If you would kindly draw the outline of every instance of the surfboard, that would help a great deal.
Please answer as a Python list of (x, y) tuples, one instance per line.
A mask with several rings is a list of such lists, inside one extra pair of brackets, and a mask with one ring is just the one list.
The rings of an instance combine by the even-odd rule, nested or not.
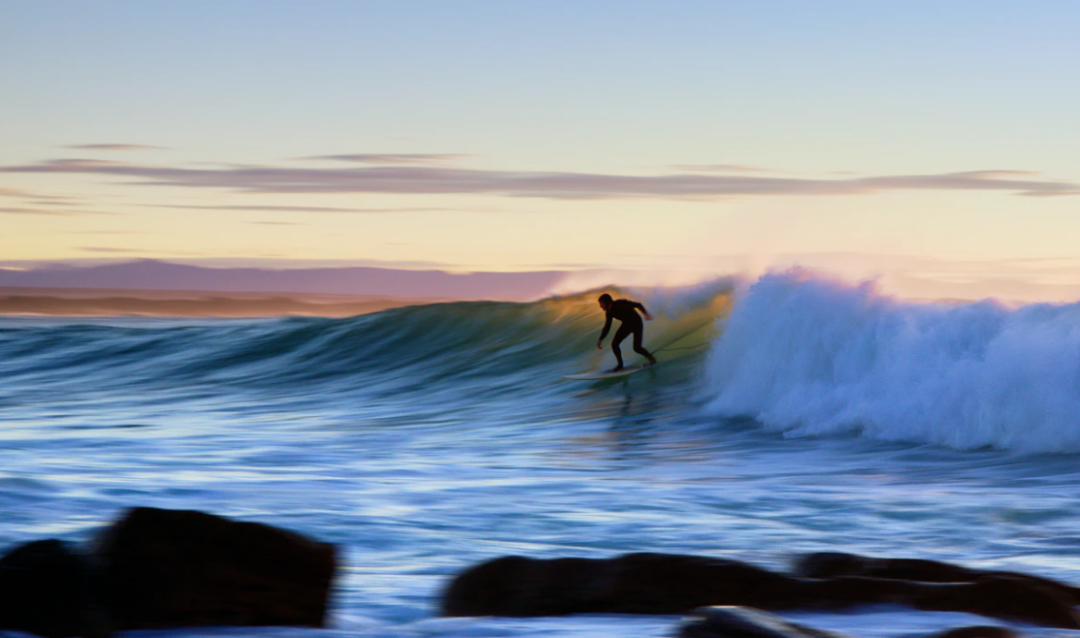
[(644, 364), (646, 365), (625, 366), (622, 370), (616, 371), (597, 370), (589, 372), (573, 374), (564, 376), (565, 379), (574, 380), (601, 380), (625, 377), (650, 368), (655, 367), (656, 364)]

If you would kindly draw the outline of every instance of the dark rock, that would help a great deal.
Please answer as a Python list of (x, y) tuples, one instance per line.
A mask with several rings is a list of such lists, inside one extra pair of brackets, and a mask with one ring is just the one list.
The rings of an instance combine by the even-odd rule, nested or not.
[(782, 588), (788, 578), (733, 561), (692, 556), (657, 554), (631, 554), (610, 559), (565, 558), (542, 560), (513, 556), (495, 559), (469, 569), (453, 580), (443, 596), (443, 614), (450, 616), (492, 615), (515, 616), (543, 616), (581, 613), (679, 614), (713, 604), (756, 606), (764, 593)]
[(919, 559), (876, 558), (844, 553), (827, 552), (803, 555), (794, 565), (793, 575), (809, 578), (833, 578), (841, 576), (853, 576), (941, 583), (974, 582), (989, 578), (996, 579), (1004, 578), (1025, 581), (1033, 586), (1053, 591), (1059, 596), (1068, 600), (1074, 605), (1080, 605), (1080, 588), (1046, 578), (1016, 572), (993, 570), (978, 570), (938, 561)]
[(962, 627), (954, 628), (930, 635), (928, 638), (1016, 638), (1017, 633), (1008, 628), (997, 626), (968, 626)]
[(296, 534), (258, 523), (238, 522), (201, 512), (136, 508), (103, 533), (96, 546), (104, 570), (106, 595), (118, 630), (218, 625), (262, 626), (268, 625), (323, 626), (335, 565), (335, 550), (332, 545), (316, 542)]
[[(847, 638), (845, 635), (795, 623), (765, 611), (745, 607), (725, 606), (715, 606), (696, 609), (681, 623), (677, 634), (678, 638)], [(1017, 634), (1008, 628), (997, 626), (967, 626), (954, 628), (930, 635), (925, 638), (1016, 638)]]
[(92, 592), (96, 589), (91, 568), (86, 557), (73, 551), (61, 541), (51, 539), (29, 543), (18, 547), (0, 559), (0, 628), (23, 631), (51, 638), (82, 636), (90, 638), (102, 637), (109, 634), (109, 624), (105, 613), (91, 598)]
[[(696, 609), (680, 625), (678, 633), (679, 638), (846, 638), (842, 635), (794, 623), (773, 614), (756, 609), (732, 606), (715, 606)], [(974, 636), (958, 637), (953, 638), (978, 638)]]
[(1020, 579), (990, 576), (978, 582), (939, 583), (846, 576), (822, 579), (792, 577), (735, 561), (703, 557), (660, 554), (631, 554), (609, 559), (566, 558), (543, 560), (514, 556), (495, 559), (470, 568), (452, 580), (442, 598), (442, 614), (450, 616), (496, 615), (509, 616), (542, 616), (584, 613), (668, 614), (686, 613), (696, 608), (717, 605), (732, 605), (771, 610), (815, 609), (830, 610), (870, 604), (901, 604), (923, 610), (964, 612), (1059, 627), (1080, 629), (1080, 620), (1069, 603), (1054, 592)]

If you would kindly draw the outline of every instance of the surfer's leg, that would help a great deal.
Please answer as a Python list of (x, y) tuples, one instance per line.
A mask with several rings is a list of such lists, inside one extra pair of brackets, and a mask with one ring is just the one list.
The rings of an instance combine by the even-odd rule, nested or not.
[(657, 363), (657, 360), (649, 351), (642, 347), (642, 336), (645, 329), (639, 324), (634, 327), (634, 352), (643, 356), (648, 359), (650, 364)]
[(643, 327), (640, 321), (633, 329), (633, 334), (634, 338), (633, 343), (633, 348), (635, 352), (647, 358), (651, 364), (655, 364), (656, 360), (651, 353), (642, 347)]
[(611, 345), (612, 349), (617, 361), (617, 365), (613, 371), (621, 370), (624, 366), (621, 351), (619, 345), (631, 332), (630, 328), (624, 323), (622, 323), (614, 336)]

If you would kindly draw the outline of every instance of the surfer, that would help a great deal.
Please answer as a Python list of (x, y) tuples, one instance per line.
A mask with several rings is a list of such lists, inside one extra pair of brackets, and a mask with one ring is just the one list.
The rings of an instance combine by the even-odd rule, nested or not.
[(643, 329), (642, 317), (637, 314), (637, 309), (640, 309), (646, 320), (652, 320), (651, 316), (643, 304), (625, 299), (614, 300), (610, 295), (605, 293), (598, 298), (599, 306), (606, 312), (606, 321), (597, 343), (598, 350), (602, 348), (602, 341), (609, 332), (613, 319), (618, 319), (621, 323), (612, 340), (611, 347), (617, 361), (617, 365), (611, 372), (620, 371), (624, 366), (619, 343), (632, 333), (634, 337), (633, 348), (635, 352), (647, 358), (650, 365), (655, 364), (656, 360), (647, 350), (642, 347)]

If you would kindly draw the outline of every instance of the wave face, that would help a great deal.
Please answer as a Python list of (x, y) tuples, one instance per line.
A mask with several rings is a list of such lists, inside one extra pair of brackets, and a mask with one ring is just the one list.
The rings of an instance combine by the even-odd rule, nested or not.
[(938, 444), (957, 449), (995, 448), (1028, 452), (1074, 453), (1080, 451), (1080, 304), (1063, 305), (1037, 304), (1013, 309), (990, 301), (963, 305), (904, 302), (877, 294), (872, 284), (854, 286), (822, 279), (799, 270), (766, 275), (740, 295), (730, 315), (722, 320), (723, 333), (707, 356), (704, 393), (705, 412), (718, 416), (751, 416), (767, 427), (795, 437), (852, 433), (883, 440)]
[[(604, 318), (592, 292), (529, 303), (489, 302), (442, 303), (401, 308), (346, 319), (302, 318), (259, 320), (5, 320), (0, 326), (0, 401), (19, 403), (27, 394), (70, 400), (75, 394), (97, 402), (108, 396), (136, 396), (141, 392), (170, 392), (179, 397), (201, 394), (219, 396), (240, 392), (279, 396), (381, 400), (396, 397), (433, 404), (500, 397), (525, 407), (568, 374), (610, 364), (594, 345)], [(718, 308), (730, 299), (730, 285), (723, 282), (677, 293), (658, 290), (610, 293), (644, 299), (657, 317), (646, 329), (646, 345), (670, 344), (694, 332), (703, 347), (711, 333)], [(628, 342), (622, 347), (629, 364), (636, 360)]]
[[(1032, 305), (1014, 308), (990, 302), (960, 305), (905, 302), (878, 294), (871, 284), (854, 286), (794, 271), (767, 275), (732, 298), (732, 281), (715, 281), (690, 289), (606, 290), (645, 302), (657, 319), (646, 324), (645, 345), (665, 362), (636, 385), (664, 393), (673, 420), (684, 424), (715, 417), (748, 417), (788, 436), (860, 435), (871, 439), (936, 444), (959, 450), (990, 448), (1023, 452), (1080, 453), (1080, 305)], [(506, 424), (528, 416), (538, 423), (553, 415), (575, 419), (593, 408), (579, 397), (590, 386), (561, 382), (564, 375), (613, 365), (610, 350), (594, 348), (603, 318), (594, 291), (528, 303), (464, 302), (414, 306), (346, 319), (300, 318), (260, 320), (3, 320), (0, 324), (0, 408), (17, 409), (29, 421), (40, 418), (43, 404), (75, 415), (92, 408), (98, 412), (144, 414), (146, 405), (192, 415), (311, 406), (372, 419), (485, 419)], [(622, 348), (629, 364), (637, 361), (627, 341)]]

